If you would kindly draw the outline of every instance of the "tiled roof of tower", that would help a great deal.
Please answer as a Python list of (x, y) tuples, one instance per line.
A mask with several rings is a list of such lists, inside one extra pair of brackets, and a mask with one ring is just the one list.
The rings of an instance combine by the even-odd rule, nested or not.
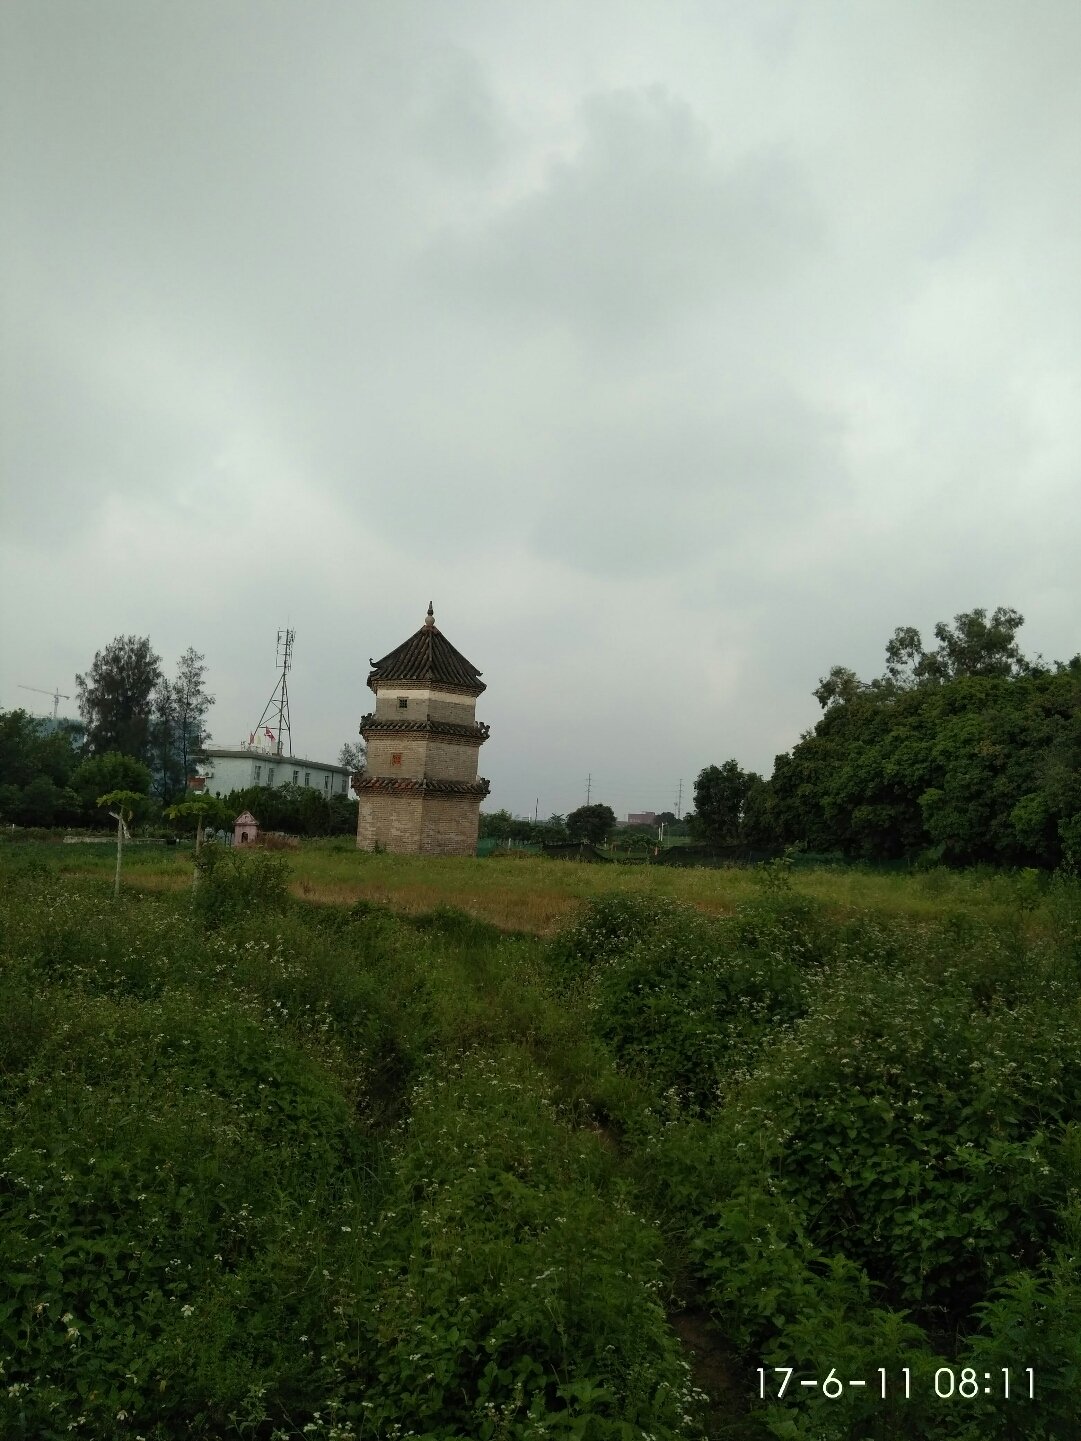
[(480, 678), (481, 672), (458, 651), (435, 626), (431, 603), (424, 624), (404, 642), (378, 661), (370, 660), (371, 670), (366, 684), (374, 691), (383, 682), (407, 681), (446, 686), (478, 696), (487, 688)]

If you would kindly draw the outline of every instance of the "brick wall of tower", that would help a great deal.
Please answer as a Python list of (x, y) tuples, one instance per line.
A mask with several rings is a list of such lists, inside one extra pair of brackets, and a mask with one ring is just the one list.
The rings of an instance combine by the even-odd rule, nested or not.
[(473, 856), (476, 852), (479, 826), (479, 800), (465, 797), (419, 796), (394, 796), (367, 793), (360, 795), (357, 842), (358, 849), (373, 851), (378, 846), (389, 853)]
[[(424, 778), (428, 743), (426, 737), (391, 735), (372, 736), (368, 742), (366, 768), (371, 776), (419, 779)], [(400, 764), (395, 765), (392, 758), (396, 754), (401, 756)]]
[[(464, 781), (476, 780), (478, 772), (478, 748), (475, 743), (458, 743), (444, 739), (391, 734), (372, 736), (368, 743), (366, 768), (372, 776), (417, 779), (425, 778)], [(395, 765), (392, 758), (400, 755), (400, 763)]]
[[(424, 688), (411, 689), (407, 684), (396, 687), (389, 682), (385, 687), (381, 686), (377, 694), (374, 715), (381, 720), (423, 720), (427, 719), (449, 721), (458, 724), (473, 724), (475, 720), (476, 699), (463, 694), (435, 691)], [(399, 699), (405, 699), (408, 703), (403, 709), (399, 704)]]
[(475, 856), (479, 829), (479, 801), (465, 798), (435, 797), (429, 796), (423, 801), (420, 850), (423, 854)]
[(359, 801), (357, 847), (371, 852), (378, 845), (387, 852), (415, 854), (422, 850), (422, 819), (423, 801), (421, 797), (362, 794)]

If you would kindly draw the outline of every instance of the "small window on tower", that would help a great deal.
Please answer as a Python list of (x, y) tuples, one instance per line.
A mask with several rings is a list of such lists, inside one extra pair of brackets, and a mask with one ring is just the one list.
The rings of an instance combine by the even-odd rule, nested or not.
[(391, 762), (392, 766), (400, 766), (402, 762), (402, 753), (392, 753), (391, 758)]
[(398, 696), (398, 707), (401, 711), (407, 709), (408, 705), (408, 698), (404, 696)]

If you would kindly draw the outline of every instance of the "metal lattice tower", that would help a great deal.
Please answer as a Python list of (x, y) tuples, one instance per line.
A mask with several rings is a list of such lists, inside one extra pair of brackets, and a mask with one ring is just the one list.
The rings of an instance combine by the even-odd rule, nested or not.
[[(271, 738), (278, 756), (293, 754), (287, 676), (292, 664), (292, 654), (295, 632), (289, 628), (277, 632), (276, 668), (281, 670), (281, 675), (258, 723), (257, 735), (270, 729), (267, 723), (269, 718), (275, 722), (274, 732)], [(288, 737), (288, 749), (283, 750), (283, 737)]]

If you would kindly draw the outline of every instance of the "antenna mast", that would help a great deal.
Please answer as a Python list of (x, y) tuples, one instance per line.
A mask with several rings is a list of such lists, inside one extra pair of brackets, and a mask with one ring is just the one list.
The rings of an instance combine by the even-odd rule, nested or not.
[[(276, 667), (281, 670), (281, 676), (268, 701), (258, 724), (258, 734), (267, 729), (268, 717), (276, 723), (273, 738), (276, 755), (293, 755), (287, 678), (292, 662), (292, 653), (295, 633), (291, 627), (277, 632)], [(283, 751), (283, 739), (288, 736), (288, 749)]]

